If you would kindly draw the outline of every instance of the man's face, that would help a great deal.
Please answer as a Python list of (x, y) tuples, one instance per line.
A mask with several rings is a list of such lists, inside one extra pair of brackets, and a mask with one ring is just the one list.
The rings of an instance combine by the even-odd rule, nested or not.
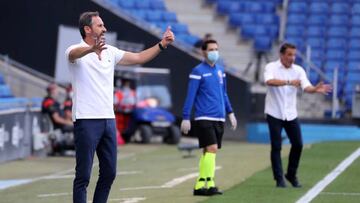
[(84, 26), (89, 28), (85, 30), (88, 30), (85, 32), (89, 33), (92, 38), (97, 39), (101, 37), (104, 37), (104, 33), (107, 31), (102, 20), (99, 16), (96, 16), (92, 17), (92, 25), (90, 26)]
[(290, 68), (291, 66), (295, 61), (296, 53), (296, 49), (291, 48), (287, 48), (284, 53), (280, 55), (280, 59), (282, 63), (286, 68)]
[(208, 52), (213, 51), (218, 51), (218, 45), (215, 43), (210, 43), (207, 45), (207, 49), (204, 51), (203, 51), (205, 59), (206, 57), (207, 59), (207, 56)]

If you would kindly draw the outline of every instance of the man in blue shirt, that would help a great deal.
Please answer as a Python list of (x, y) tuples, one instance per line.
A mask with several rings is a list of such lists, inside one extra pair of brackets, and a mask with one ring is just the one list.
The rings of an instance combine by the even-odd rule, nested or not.
[(181, 130), (184, 134), (188, 133), (191, 127), (190, 116), (193, 104), (195, 108), (195, 122), (193, 131), (198, 136), (199, 142), (199, 147), (204, 149), (199, 162), (199, 175), (193, 193), (195, 195), (209, 196), (210, 195), (222, 194), (215, 185), (214, 179), (215, 173), (215, 160), (217, 150), (221, 148), (222, 137), (224, 130), (224, 125), (226, 114), (228, 114), (231, 124), (233, 130), (235, 130), (237, 125), (237, 121), (234, 114), (228, 97), (226, 91), (226, 76), (223, 67), (215, 62), (219, 60), (218, 43), (214, 40), (206, 40), (202, 46), (202, 50), (205, 60), (194, 68), (189, 76), (190, 80), (189, 83), (187, 96), (183, 110), (183, 120), (181, 124)]

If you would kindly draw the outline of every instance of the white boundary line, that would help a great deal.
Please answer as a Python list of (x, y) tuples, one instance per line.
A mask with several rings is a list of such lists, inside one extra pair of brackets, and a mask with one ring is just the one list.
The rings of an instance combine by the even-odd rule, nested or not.
[(353, 161), (357, 159), (360, 155), (360, 148), (356, 150), (344, 160), (332, 171), (325, 177), (320, 181), (303, 196), (295, 203), (307, 203), (311, 201), (328, 185), (338, 176), (349, 166), (350, 166)]
[[(35, 182), (41, 180), (51, 179), (55, 179), (60, 176), (63, 176), (71, 172), (75, 172), (74, 168), (72, 168), (67, 170), (57, 172), (49, 175), (43, 176), (38, 177), (30, 179), (17, 180), (16, 184), (9, 185), (3, 186), (5, 187), (0, 187), (0, 191), (6, 189), (13, 187), (19, 186)], [(122, 156), (118, 156), (118, 160), (124, 159), (135, 156), (135, 153), (130, 153)], [(93, 164), (93, 168), (98, 166), (99, 164), (98, 162)], [(0, 180), (0, 185), (2, 181), (3, 180)], [(8, 181), (10, 180), (5, 180)], [(24, 182), (21, 182), (22, 181)]]
[[(172, 188), (190, 179), (194, 178), (198, 176), (198, 172), (194, 173), (192, 173), (179, 177), (175, 178), (170, 181), (167, 182), (160, 186), (147, 186), (137, 187), (121, 188), (120, 191), (137, 190), (155, 189), (170, 188)], [(216, 170), (220, 170), (222, 167), (223, 166), (218, 166), (214, 169)]]
[(352, 193), (340, 192), (336, 193), (338, 192), (323, 192), (319, 194), (324, 195), (335, 195), (350, 196), (360, 196), (360, 193)]

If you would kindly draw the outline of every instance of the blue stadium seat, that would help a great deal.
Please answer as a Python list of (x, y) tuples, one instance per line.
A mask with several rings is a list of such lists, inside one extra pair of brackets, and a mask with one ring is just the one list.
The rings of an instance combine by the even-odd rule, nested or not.
[(163, 20), (162, 18), (163, 14), (162, 11), (154, 10), (149, 10), (146, 14), (146, 20), (150, 22), (159, 22)]
[(291, 2), (290, 0), (290, 3), (288, 7), (288, 13), (299, 13), (301, 14), (308, 10), (308, 6), (306, 2)]
[(360, 1), (359, 3), (355, 3), (352, 8), (352, 15), (360, 15)]
[(255, 50), (257, 51), (261, 51), (266, 52), (271, 50), (272, 46), (272, 40), (271, 38), (266, 36), (261, 36), (263, 37), (255, 37), (254, 46)]
[(238, 2), (224, 1), (219, 1), (217, 5), (217, 12), (220, 14), (224, 15), (229, 14), (231, 13), (240, 11), (240, 4)]
[[(324, 59), (324, 51), (322, 50), (316, 49), (312, 49), (311, 54), (311, 60), (317, 60), (319, 61)], [(321, 67), (322, 63), (321, 65), (318, 67)]]
[(346, 69), (345, 67), (344, 58), (337, 58), (337, 60), (334, 58), (330, 59), (329, 61), (328, 59), (324, 65), (324, 68), (325, 72), (329, 72), (333, 73), (334, 69), (337, 68), (338, 68), (339, 72), (340, 74), (340, 72), (344, 73)]
[(264, 8), (262, 3), (254, 1), (252, 2), (247, 4), (245, 10), (246, 12), (255, 13), (260, 13), (265, 12), (265, 8)]
[(333, 39), (329, 39), (327, 42), (327, 48), (330, 49), (336, 49), (347, 50), (347, 41), (345, 39), (341, 38), (337, 38)]
[(349, 50), (360, 50), (360, 39), (359, 39), (353, 38), (355, 39), (350, 39), (349, 43), (348, 44)]
[[(316, 14), (314, 15), (310, 15), (307, 20), (307, 24), (310, 25), (322, 25), (322, 26), (326, 25), (327, 19), (328, 21), (328, 16), (323, 14), (319, 15), (320, 14)], [(304, 24), (304, 21), (303, 22)]]
[(176, 23), (177, 21), (177, 17), (176, 13), (170, 11), (166, 11), (164, 12), (163, 13), (163, 17), (162, 17), (165, 22), (169, 22)]
[(163, 0), (154, 0), (150, 1), (150, 8), (154, 10), (161, 10), (165, 11), (166, 9), (166, 8), (165, 4)]
[(346, 3), (335, 2), (337, 3), (333, 3), (331, 7), (331, 13), (336, 14), (347, 14), (349, 11), (350, 10), (349, 5), (346, 1)]
[(327, 2), (312, 2), (309, 9), (310, 13), (325, 14), (328, 12), (329, 8), (329, 6)]
[(230, 25), (235, 26), (241, 26), (255, 24), (256, 20), (256, 16), (252, 14), (247, 14), (249, 13), (244, 14), (234, 13), (235, 14), (230, 14), (230, 16), (229, 21)]
[(337, 37), (344, 38), (348, 37), (348, 31), (347, 27), (343, 26), (335, 26), (337, 27), (333, 26), (335, 27), (330, 27), (327, 32), (327, 36), (330, 37)]
[(259, 24), (269, 24), (267, 25), (272, 24), (279, 25), (280, 19), (279, 21), (279, 16), (272, 14), (263, 14), (261, 15), (257, 15), (256, 18), (256, 22)]
[(344, 25), (348, 25), (350, 22), (349, 18), (348, 16), (343, 14), (344, 15), (331, 15), (330, 19), (329, 20), (329, 25), (332, 26)]
[(123, 8), (128, 9), (134, 9), (135, 7), (135, 0), (118, 0), (118, 5)]
[(290, 25), (303, 25), (305, 21), (306, 23), (307, 19), (307, 18), (305, 14), (290, 14), (288, 15), (287, 24)]
[(245, 25), (241, 27), (241, 36), (242, 38), (248, 40), (246, 39), (251, 39), (255, 36), (254, 35), (256, 29), (256, 25)]
[(189, 27), (185, 24), (181, 23), (174, 23), (170, 26), (172, 26), (172, 30), (176, 33), (181, 34), (187, 34), (189, 33), (188, 28)]
[(351, 61), (360, 61), (360, 51), (356, 50), (350, 50), (348, 53), (348, 60)]
[(306, 33), (307, 37), (323, 37), (325, 35), (325, 31), (326, 31), (325, 27), (319, 26), (309, 26), (307, 29)]
[(360, 61), (355, 61), (353, 62), (349, 62), (347, 66), (348, 70), (348, 72), (360, 72)]
[(322, 37), (308, 37), (307, 40), (307, 45), (310, 45), (312, 49), (312, 52), (318, 50), (322, 52), (325, 47), (325, 39)]
[(136, 0), (135, 3), (135, 7), (138, 9), (144, 9), (148, 10), (151, 9), (150, 2), (150, 0)]
[(346, 53), (344, 50), (328, 50), (326, 54), (326, 56), (327, 60), (336, 59), (338, 60), (345, 59)]
[(354, 27), (360, 27), (360, 15), (353, 15), (351, 21), (351, 26)]
[[(287, 37), (285, 41), (295, 45), (300, 52), (304, 52), (305, 48), (303, 41), (303, 39), (302, 38), (290, 37), (288, 39)], [(299, 58), (300, 57), (296, 58), (299, 59)]]
[(360, 27), (353, 27), (350, 31), (350, 38), (360, 38)]
[(305, 27), (306, 26), (296, 25), (290, 25), (286, 27), (286, 37), (304, 37), (305, 31), (304, 33)]

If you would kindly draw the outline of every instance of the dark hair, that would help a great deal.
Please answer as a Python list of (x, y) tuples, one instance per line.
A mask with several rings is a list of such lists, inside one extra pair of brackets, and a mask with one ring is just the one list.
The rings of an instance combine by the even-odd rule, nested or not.
[(280, 48), (280, 53), (283, 54), (285, 53), (287, 49), (296, 49), (296, 46), (293, 44), (286, 42), (282, 44)]
[(95, 11), (97, 12), (85, 12), (80, 15), (79, 22), (79, 30), (82, 37), (84, 39), (86, 36), (84, 28), (86, 26), (91, 26), (92, 24), (92, 17), (97, 16), (99, 16), (99, 12)]
[(204, 41), (201, 48), (203, 51), (207, 50), (208, 44), (213, 43), (217, 44), (217, 41), (212, 39), (211, 39)]

